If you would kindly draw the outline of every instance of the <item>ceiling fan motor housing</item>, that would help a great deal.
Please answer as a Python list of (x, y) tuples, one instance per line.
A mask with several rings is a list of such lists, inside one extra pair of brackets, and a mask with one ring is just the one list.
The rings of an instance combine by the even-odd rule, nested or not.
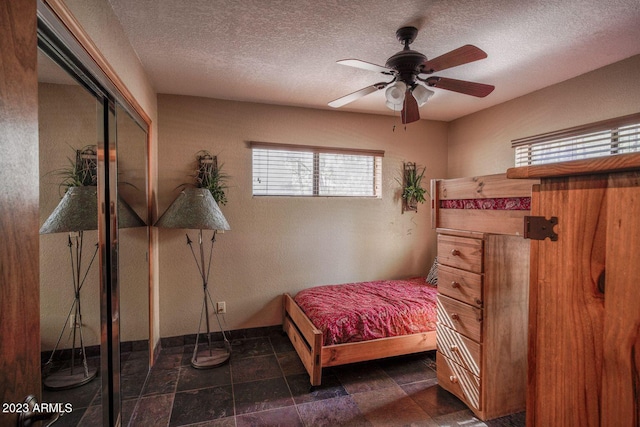
[(396, 70), (399, 75), (399, 80), (403, 82), (409, 86), (413, 86), (416, 80), (416, 76), (420, 73), (422, 64), (427, 60), (426, 56), (419, 52), (409, 49), (409, 45), (414, 41), (418, 33), (418, 28), (411, 26), (399, 28), (396, 32), (396, 36), (399, 41), (404, 44), (404, 49), (390, 57), (386, 63), (386, 67)]
[(389, 68), (396, 70), (399, 75), (399, 80), (403, 81), (409, 86), (414, 84), (416, 80), (416, 76), (421, 72), (421, 65), (427, 60), (426, 56), (419, 52), (409, 49), (407, 50), (403, 50), (395, 54), (388, 59), (385, 65)]

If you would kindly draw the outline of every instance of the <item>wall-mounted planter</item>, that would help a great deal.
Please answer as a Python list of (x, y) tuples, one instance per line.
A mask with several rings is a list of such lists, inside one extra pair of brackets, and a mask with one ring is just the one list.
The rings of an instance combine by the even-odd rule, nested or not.
[(424, 203), (426, 200), (424, 195), (429, 193), (420, 185), (426, 169), (419, 170), (415, 163), (409, 162), (403, 164), (402, 201), (402, 212), (410, 211), (417, 212), (418, 203)]

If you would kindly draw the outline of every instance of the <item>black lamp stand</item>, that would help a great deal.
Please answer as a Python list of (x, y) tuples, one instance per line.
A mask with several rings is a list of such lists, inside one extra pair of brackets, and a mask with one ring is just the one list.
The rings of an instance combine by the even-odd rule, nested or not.
[[(89, 265), (81, 279), (81, 273), (83, 237), (83, 231), (78, 231), (74, 236), (70, 233), (68, 239), (74, 294), (74, 299), (56, 344), (45, 366), (45, 377), (43, 381), (44, 387), (51, 390), (63, 390), (81, 386), (91, 381), (97, 374), (97, 367), (88, 367), (87, 358), (84, 344), (80, 294), (88, 273), (99, 249), (97, 243)], [(72, 342), (71, 364), (69, 368), (65, 368), (49, 374), (53, 359), (66, 329), (68, 324), (72, 330), (70, 331)], [(82, 367), (76, 366), (75, 356), (77, 340), (79, 343), (79, 348), (82, 359)], [(73, 315), (73, 323), (71, 320)]]
[[(191, 361), (192, 367), (199, 369), (205, 369), (217, 367), (225, 363), (230, 359), (231, 351), (231, 345), (221, 324), (219, 314), (216, 309), (208, 288), (208, 283), (211, 267), (212, 256), (217, 230), (213, 230), (213, 235), (211, 241), (208, 264), (205, 265), (205, 252), (203, 244), (203, 230), (200, 228), (198, 236), (199, 262), (193, 247), (193, 243), (187, 234), (187, 244), (190, 248), (202, 279), (203, 295), (203, 301), (200, 319), (193, 355)], [(209, 303), (214, 313), (224, 341), (224, 347), (215, 347), (212, 343), (210, 321), (210, 316)], [(205, 320), (207, 344), (206, 348), (199, 350), (199, 344), (200, 333), (202, 326), (203, 316)]]

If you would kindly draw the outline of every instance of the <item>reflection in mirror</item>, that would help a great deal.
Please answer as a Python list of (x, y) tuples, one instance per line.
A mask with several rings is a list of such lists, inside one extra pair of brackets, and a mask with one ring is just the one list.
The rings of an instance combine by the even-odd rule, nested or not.
[[(85, 400), (74, 405), (74, 409), (90, 406), (100, 387), (100, 380), (94, 380), (100, 365), (100, 298), (98, 262), (95, 257), (98, 242), (97, 221), (97, 198), (95, 176), (95, 147), (98, 129), (97, 120), (102, 114), (102, 103), (62, 70), (59, 66), (39, 51), (38, 62), (40, 205), (40, 221), (41, 225), (40, 252), (41, 344), (43, 368), (44, 401), (61, 401), (61, 393), (65, 395), (67, 389), (82, 387)], [(77, 156), (82, 149), (88, 149), (88, 155)], [(67, 192), (68, 186), (74, 186), (72, 192)]]
[[(64, 402), (72, 405), (73, 412), (64, 416), (64, 425), (119, 425), (122, 419), (121, 409), (122, 391), (128, 392), (125, 398), (140, 397), (149, 369), (149, 288), (147, 176), (147, 129), (150, 121), (134, 101), (130, 92), (106, 64), (106, 60), (88, 42), (88, 38), (65, 11), (60, 15), (43, 2), (38, 1), (39, 153), (34, 153), (33, 161), (39, 161), (40, 181), (40, 223), (44, 224), (40, 241), (41, 344), (43, 368), (43, 402)], [(57, 210), (82, 200), (83, 207), (69, 221), (83, 225), (66, 226), (68, 220), (59, 218)], [(88, 169), (77, 165), (97, 162), (97, 185), (77, 176), (77, 171)], [(65, 376), (65, 381), (54, 384), (46, 378), (55, 378), (54, 374)], [(113, 210), (117, 209), (118, 228), (112, 226)], [(131, 363), (121, 372), (121, 359)], [(122, 402), (131, 409), (137, 401)], [(88, 225), (83, 221), (90, 218), (96, 222)], [(94, 259), (98, 240), (100, 250)], [(136, 385), (129, 391), (126, 384)]]
[[(101, 324), (100, 319), (99, 258), (94, 258), (98, 240), (96, 191), (85, 194), (84, 189), (95, 189), (95, 150), (96, 142), (101, 140), (104, 116), (103, 103), (40, 50), (38, 55), (39, 95), (39, 118), (40, 222), (43, 226), (40, 243), (41, 338), (43, 380), (43, 402), (67, 402), (73, 404), (73, 412), (64, 416), (67, 425), (99, 424), (102, 416), (101, 380), (94, 377), (106, 374), (100, 371)], [(122, 364), (119, 401), (140, 397), (149, 368), (149, 300), (147, 172), (147, 133), (118, 105), (115, 123), (109, 126), (116, 139), (118, 167), (118, 213), (119, 235), (118, 273), (120, 309), (120, 347)], [(69, 220), (61, 220), (56, 212), (64, 205), (65, 200), (86, 200), (79, 214)], [(68, 221), (80, 224), (69, 228)], [(67, 192), (68, 185), (78, 185)]]
[(140, 396), (149, 365), (149, 307), (148, 232), (147, 175), (147, 134), (127, 113), (121, 106), (116, 105), (116, 133), (118, 178), (119, 252), (120, 325), (121, 376), (130, 376), (130, 380), (121, 382), (121, 396), (123, 401)]

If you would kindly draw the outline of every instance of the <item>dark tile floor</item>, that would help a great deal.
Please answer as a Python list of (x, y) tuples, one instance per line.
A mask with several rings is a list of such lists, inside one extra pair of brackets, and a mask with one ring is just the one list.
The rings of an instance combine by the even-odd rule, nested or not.
[[(123, 426), (198, 426), (202, 427), (293, 426), (525, 426), (525, 415), (521, 413), (488, 422), (479, 421), (458, 399), (437, 385), (434, 352), (325, 369), (321, 386), (311, 391), (308, 376), (287, 338), (279, 333), (267, 336), (232, 341), (232, 356), (229, 364), (209, 370), (195, 370), (189, 364), (193, 345), (163, 348), (156, 364), (147, 377), (146, 352), (136, 351), (124, 354), (122, 362)], [(60, 419), (56, 426), (98, 426), (101, 418), (99, 379), (82, 387), (61, 392), (44, 392), (44, 402), (72, 402), (74, 411)]]

